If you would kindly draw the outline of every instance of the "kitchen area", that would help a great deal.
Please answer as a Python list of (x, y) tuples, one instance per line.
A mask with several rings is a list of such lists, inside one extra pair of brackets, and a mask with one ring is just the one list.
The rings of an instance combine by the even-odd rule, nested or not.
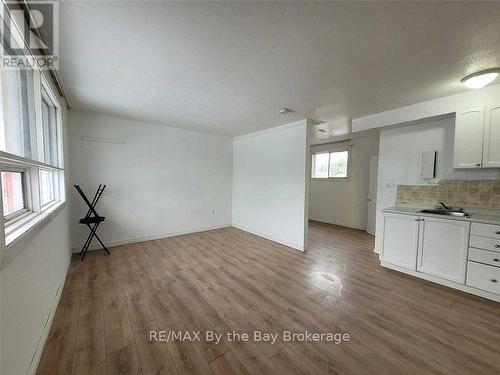
[(500, 302), (500, 84), (461, 94), (404, 107), (353, 120), (353, 129), (358, 131), (380, 128), (379, 163), (375, 252), (379, 254), (380, 264), (384, 267), (491, 300)]

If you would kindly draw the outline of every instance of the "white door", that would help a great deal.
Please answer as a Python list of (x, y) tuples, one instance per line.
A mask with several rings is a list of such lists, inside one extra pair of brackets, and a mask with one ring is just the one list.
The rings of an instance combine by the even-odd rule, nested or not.
[(480, 168), (482, 162), (483, 144), (484, 122), (484, 107), (479, 107), (469, 110), (456, 113), (455, 128), (454, 159), (454, 168)]
[(483, 162), (483, 167), (496, 168), (500, 168), (500, 105), (495, 107), (491, 108), (487, 111), (486, 118), (484, 139)]
[(470, 227), (470, 223), (462, 221), (429, 217), (421, 218), (420, 227), (420, 234), (417, 270), (421, 272), (448, 280), (463, 284), (465, 283), (467, 255)]
[(375, 235), (376, 208), (377, 189), (378, 177), (378, 154), (370, 157), (369, 174), (369, 188), (367, 201), (367, 234)]
[(399, 214), (383, 213), (383, 227), (382, 252), (382, 261), (412, 270), (416, 270), (419, 227), (419, 217), (417, 216)]

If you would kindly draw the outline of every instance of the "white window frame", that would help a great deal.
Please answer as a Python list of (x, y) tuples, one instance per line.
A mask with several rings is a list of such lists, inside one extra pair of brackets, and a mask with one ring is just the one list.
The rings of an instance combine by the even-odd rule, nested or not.
[[(3, 205), (1, 205), (1, 216), (3, 224), (5, 247), (8, 251), (11, 246), (33, 228), (40, 224), (65, 203), (65, 185), (64, 162), (62, 114), (61, 106), (49, 82), (41, 71), (33, 66), (34, 78), (34, 123), (29, 125), (35, 130), (36, 142), (32, 142), (36, 147), (32, 152), (32, 157), (44, 161), (42, 106), (42, 89), (55, 106), (56, 136), (56, 144), (57, 154), (56, 166), (12, 154), (0, 150), (0, 170), (22, 171), (24, 175), (23, 184), (25, 204), (25, 212), (17, 213), (3, 217)], [(41, 206), (41, 195), (39, 174), (40, 170), (52, 171), (54, 180), (54, 200)], [(4, 105), (3, 100), (0, 94), (1, 101), (0, 105)]]
[[(311, 179), (318, 180), (346, 180), (350, 179), (351, 165), (352, 147), (346, 145), (346, 147), (331, 149), (333, 150), (326, 150), (311, 152)], [(338, 152), (347, 152), (347, 165), (346, 176), (338, 177), (330, 176), (330, 168), (331, 154)], [(315, 177), (315, 165), (316, 155), (320, 155), (323, 154), (328, 154), (328, 177)]]
[(53, 170), (48, 170), (44, 168), (38, 168), (38, 177), (40, 181), (40, 172), (42, 171), (46, 171), (53, 172), (52, 177), (53, 181), (54, 197), (55, 198), (50, 201), (45, 203), (42, 203), (41, 192), (42, 183), (41, 182), (39, 183), (40, 201), (40, 208), (41, 212), (42, 212), (49, 208), (53, 205), (60, 201), (60, 188), (58, 183), (59, 179), (58, 172)]
[(29, 194), (29, 189), (28, 185), (29, 181), (29, 175), (30, 173), (28, 169), (4, 165), (0, 168), (0, 172), (17, 172), (22, 174), (23, 205), (22, 209), (12, 213), (4, 216), (4, 224), (6, 228), (31, 212), (31, 200)]

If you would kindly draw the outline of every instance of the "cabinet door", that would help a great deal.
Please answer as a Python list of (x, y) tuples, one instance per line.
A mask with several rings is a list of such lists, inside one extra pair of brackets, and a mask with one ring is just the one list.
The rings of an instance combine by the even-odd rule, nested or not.
[(456, 116), (455, 125), (454, 161), (454, 168), (480, 168), (482, 163), (483, 145), (484, 121), (484, 107), (478, 107), (467, 111), (457, 112)]
[(459, 283), (465, 284), (467, 255), (470, 227), (470, 223), (462, 221), (436, 218), (424, 217), (420, 223), (420, 232), (417, 270), (421, 272)]
[(412, 270), (416, 270), (416, 262), (418, 242), (419, 222), (419, 217), (410, 215), (383, 213), (383, 227), (382, 261)]
[(500, 106), (496, 106), (488, 109), (486, 116), (485, 131), (484, 138), (483, 161), (483, 167), (490, 168), (500, 168)]

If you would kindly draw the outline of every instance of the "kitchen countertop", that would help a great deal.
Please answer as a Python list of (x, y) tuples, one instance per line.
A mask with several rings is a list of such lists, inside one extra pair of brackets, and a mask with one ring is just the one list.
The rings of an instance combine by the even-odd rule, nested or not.
[(445, 219), (463, 221), (500, 225), (500, 210), (490, 210), (491, 212), (484, 212), (485, 210), (479, 212), (472, 209), (466, 209), (464, 210), (472, 215), (469, 217), (457, 217), (435, 214), (423, 213), (418, 212), (429, 207), (422, 207), (400, 206), (394, 206), (383, 209), (382, 212), (391, 213), (414, 215), (426, 217), (439, 217)]

